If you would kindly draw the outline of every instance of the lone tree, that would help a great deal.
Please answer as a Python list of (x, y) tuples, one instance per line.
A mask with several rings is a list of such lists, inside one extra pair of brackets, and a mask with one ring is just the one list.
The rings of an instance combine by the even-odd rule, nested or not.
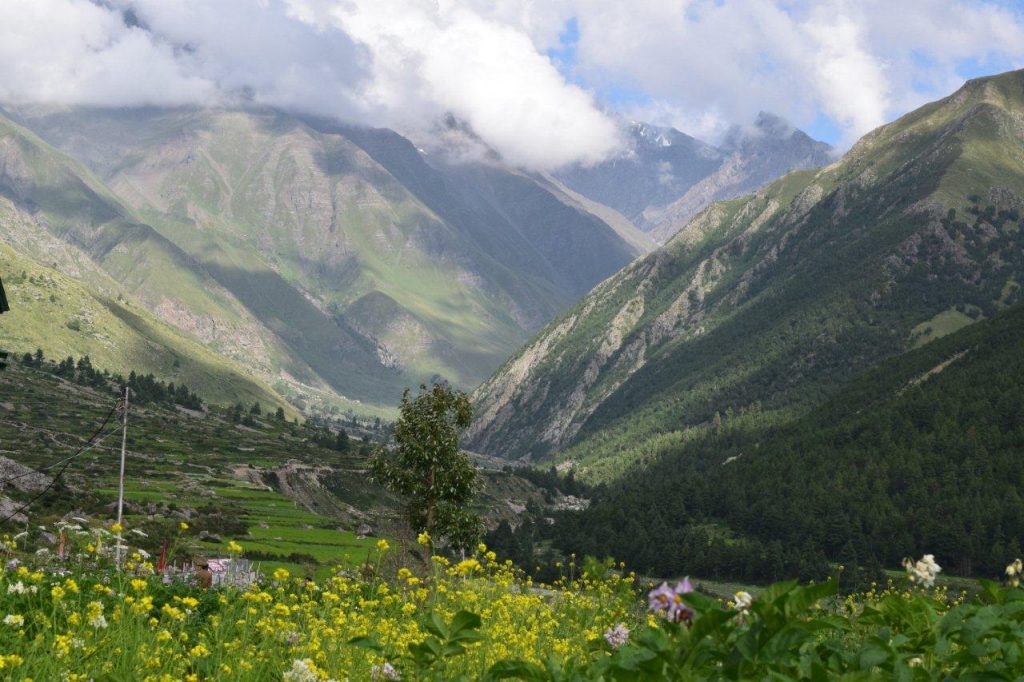
[(477, 473), (466, 454), (459, 450), (459, 435), (471, 423), (472, 409), (466, 394), (436, 382), (429, 391), (425, 385), (420, 385), (420, 395), (410, 400), (408, 388), (403, 394), (399, 418), (394, 428), (394, 448), (378, 447), (370, 461), (371, 471), (375, 479), (405, 499), (407, 520), (415, 533), (426, 532), (434, 539), (444, 538), (455, 550), (472, 547), (481, 535), (482, 525), (477, 515), (468, 508), (473, 498)]

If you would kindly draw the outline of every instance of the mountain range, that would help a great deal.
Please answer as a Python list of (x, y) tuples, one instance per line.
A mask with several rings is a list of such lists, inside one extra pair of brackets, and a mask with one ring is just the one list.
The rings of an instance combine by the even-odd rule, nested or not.
[(629, 140), (626, 152), (589, 167), (577, 165), (556, 174), (568, 187), (593, 200), (615, 209), (661, 244), (667, 241), (693, 216), (716, 200), (735, 198), (753, 191), (790, 171), (824, 166), (832, 161), (832, 149), (828, 144), (815, 140), (778, 117), (762, 111), (751, 126), (732, 126), (718, 146), (710, 145), (677, 130), (634, 121), (627, 124), (625, 137)]
[[(5, 272), (26, 272), (17, 284), (31, 303), (31, 319), (4, 325), (3, 343), (19, 349), (41, 347), (51, 355), (90, 353), (117, 372), (134, 369), (197, 385), (213, 400), (260, 399), (273, 403), (285, 398), (300, 408), (341, 408), (373, 412), (396, 403), (403, 388), (441, 377), (467, 389), (477, 385), (528, 338), (599, 283), (654, 247), (653, 239), (615, 209), (558, 177), (514, 169), (491, 154), (465, 161), (437, 146), (424, 150), (391, 130), (360, 127), (273, 110), (98, 108), (19, 105), (0, 111), (0, 200), (4, 214)], [(41, 281), (75, 292), (64, 307), (50, 303)], [(644, 200), (645, 207), (686, 198), (681, 185)], [(210, 372), (186, 370), (193, 358), (201, 358)], [(659, 165), (661, 156), (643, 155), (642, 169)], [(679, 163), (672, 167), (695, 182), (701, 179)]]
[(1024, 231), (1020, 222), (1024, 201), (1024, 70), (969, 82), (953, 95), (917, 110), (864, 136), (840, 161), (820, 169), (793, 172), (746, 197), (715, 203), (693, 218), (661, 248), (624, 268), (555, 320), (475, 392), (478, 414), (466, 444), (479, 452), (511, 458), (570, 460), (591, 480), (610, 480), (700, 435), (718, 421), (741, 414), (782, 423), (831, 397), (844, 383), (875, 364), (1006, 308), (1021, 299), (1019, 282), (1024, 275)]

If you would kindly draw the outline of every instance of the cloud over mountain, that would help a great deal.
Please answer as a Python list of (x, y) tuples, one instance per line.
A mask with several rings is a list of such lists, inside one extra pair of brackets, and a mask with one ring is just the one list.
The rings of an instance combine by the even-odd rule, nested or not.
[(844, 142), (957, 85), (966, 65), (992, 71), (1024, 65), (1024, 19), (1012, 3), (976, 0), (848, 1), (688, 0), (498, 0), (179, 0), (7, 0), (0, 5), (0, 100), (57, 102), (106, 106), (256, 103), (396, 128), (408, 134), (432, 129), (445, 115), (453, 115), (512, 163), (545, 170), (575, 161), (595, 162), (621, 149), (621, 137), (610, 110), (671, 125), (708, 138), (764, 109), (776, 112), (803, 126), (824, 120)]

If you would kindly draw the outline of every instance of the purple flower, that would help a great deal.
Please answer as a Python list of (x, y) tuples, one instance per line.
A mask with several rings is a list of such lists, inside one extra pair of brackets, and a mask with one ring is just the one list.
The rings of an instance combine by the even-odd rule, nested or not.
[(684, 578), (672, 589), (665, 582), (650, 592), (648, 596), (650, 611), (663, 616), (673, 622), (690, 622), (694, 615), (694, 611), (684, 603), (682, 595), (693, 592), (694, 589), (688, 578)]
[(629, 641), (630, 630), (622, 623), (620, 623), (611, 628), (607, 629), (604, 634), (604, 639), (613, 649), (617, 649)]
[(20, 566), (21, 562), (16, 557), (6, 563), (6, 568), (9, 570), (15, 570)]

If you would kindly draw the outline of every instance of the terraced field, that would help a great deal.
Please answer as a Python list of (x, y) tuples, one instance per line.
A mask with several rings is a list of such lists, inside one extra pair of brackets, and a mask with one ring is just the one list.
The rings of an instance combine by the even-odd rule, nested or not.
[[(214, 407), (202, 412), (151, 404), (131, 405), (127, 443), (125, 525), (147, 532), (150, 549), (158, 553), (165, 542), (176, 549), (177, 560), (222, 554), (227, 541), (236, 540), (265, 571), (282, 565), (298, 575), (322, 576), (334, 566), (353, 567), (365, 561), (377, 538), (364, 535), (394, 537), (402, 533), (398, 499), (368, 479), (364, 466), (369, 444), (386, 437), (364, 425), (349, 426), (353, 446), (345, 453), (316, 444), (316, 429), (268, 415), (250, 416), (250, 425), (235, 423), (228, 410)], [(19, 524), (46, 525), (68, 513), (108, 522), (115, 518), (121, 430), (113, 410), (117, 397), (112, 386), (99, 389), (83, 386), (16, 361), (0, 375), (0, 455), (53, 476), (61, 469), (53, 466), (81, 449), (102, 424), (96, 445), (72, 460), (55, 486), (31, 506)], [(507, 471), (486, 471), (478, 502), (479, 510), (493, 522), (514, 518), (530, 499), (543, 506), (543, 494), (529, 482)], [(32, 497), (34, 492), (10, 487), (0, 493), (0, 519)], [(179, 537), (180, 522), (187, 522), (189, 530)]]

